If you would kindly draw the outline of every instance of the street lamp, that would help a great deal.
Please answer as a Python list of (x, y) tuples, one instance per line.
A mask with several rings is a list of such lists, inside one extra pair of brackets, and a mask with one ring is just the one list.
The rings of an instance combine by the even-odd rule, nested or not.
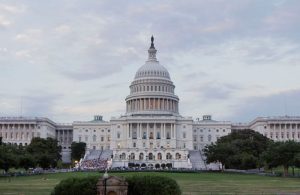
[(105, 187), (105, 191), (104, 195), (106, 195), (106, 182), (108, 178), (107, 170), (106, 170), (104, 175)]

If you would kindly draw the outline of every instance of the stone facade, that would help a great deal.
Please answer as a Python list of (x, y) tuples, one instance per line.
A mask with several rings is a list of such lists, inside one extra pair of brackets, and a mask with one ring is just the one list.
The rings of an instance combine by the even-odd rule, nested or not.
[[(117, 177), (113, 175), (112, 175), (108, 177), (106, 181), (106, 195), (127, 195), (128, 188), (128, 184), (126, 181), (125, 177), (123, 176), (120, 178)], [(97, 195), (105, 195), (105, 180), (103, 176), (101, 176), (98, 181), (97, 184)]]

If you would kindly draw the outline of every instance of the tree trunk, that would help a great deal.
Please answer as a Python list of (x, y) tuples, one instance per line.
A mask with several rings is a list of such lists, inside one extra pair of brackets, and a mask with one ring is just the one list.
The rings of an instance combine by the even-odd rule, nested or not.
[(286, 166), (284, 166), (284, 176), (286, 179)]
[(222, 174), (224, 171), (224, 165), (222, 163)]

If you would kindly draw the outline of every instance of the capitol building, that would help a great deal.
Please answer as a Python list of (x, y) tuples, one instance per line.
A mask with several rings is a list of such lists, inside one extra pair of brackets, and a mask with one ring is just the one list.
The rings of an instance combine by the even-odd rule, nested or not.
[(259, 117), (249, 123), (244, 124), (240, 123), (235, 124), (228, 121), (214, 121), (211, 115), (204, 115), (203, 118), (194, 120), (192, 117), (187, 117), (181, 116), (179, 108), (180, 100), (175, 91), (175, 84), (172, 82), (170, 74), (166, 68), (160, 64), (156, 57), (157, 50), (154, 46), (152, 37), (151, 45), (148, 51), (148, 60), (138, 69), (130, 86), (129, 94), (125, 99), (126, 103), (125, 114), (118, 117), (113, 117), (108, 121), (104, 120), (103, 116), (97, 115), (90, 121), (75, 121), (71, 124), (62, 124), (56, 123), (47, 118), (11, 117), (0, 117), (0, 136), (3, 137), (3, 142), (10, 143), (19, 144), (27, 146), (33, 137), (39, 137), (44, 138), (49, 137), (56, 138), (62, 147), (63, 162), (70, 163), (70, 149), (72, 141), (79, 142), (86, 142), (87, 146), (85, 158), (112, 158), (111, 163), (112, 167), (126, 166), (130, 163), (136, 163), (140, 164), (144, 163), (149, 167), (159, 164), (172, 163), (172, 167), (179, 168), (210, 169), (219, 169), (219, 164), (205, 164), (205, 158), (202, 154), (202, 150), (206, 145), (216, 141), (221, 137), (229, 134), (230, 132), (245, 129), (251, 129), (256, 131), (275, 141), (291, 140), (300, 141), (300, 117)]

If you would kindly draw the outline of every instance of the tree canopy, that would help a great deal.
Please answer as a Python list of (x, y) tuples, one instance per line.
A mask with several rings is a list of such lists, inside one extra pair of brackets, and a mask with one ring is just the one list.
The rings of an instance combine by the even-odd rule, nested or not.
[(270, 142), (268, 147), (266, 151), (261, 154), (261, 157), (264, 162), (268, 165), (269, 169), (272, 169), (281, 166), (285, 167), (284, 168), (284, 175), (286, 178), (286, 173), (288, 173), (288, 168), (291, 167), (299, 167), (300, 169), (300, 143), (294, 141), (288, 140), (290, 141), (282, 142)]
[(224, 164), (226, 168), (245, 169), (250, 169), (260, 167), (262, 166), (260, 159), (260, 155), (267, 149), (268, 143), (273, 141), (259, 133), (249, 129), (237, 131), (232, 131), (229, 135), (221, 137), (215, 144), (207, 145), (204, 150), (204, 154), (207, 158), (206, 163), (218, 162), (222, 163), (222, 172), (224, 169)]
[(71, 158), (78, 161), (82, 158), (83, 158), (85, 153), (86, 143), (84, 142), (72, 142), (71, 147)]

